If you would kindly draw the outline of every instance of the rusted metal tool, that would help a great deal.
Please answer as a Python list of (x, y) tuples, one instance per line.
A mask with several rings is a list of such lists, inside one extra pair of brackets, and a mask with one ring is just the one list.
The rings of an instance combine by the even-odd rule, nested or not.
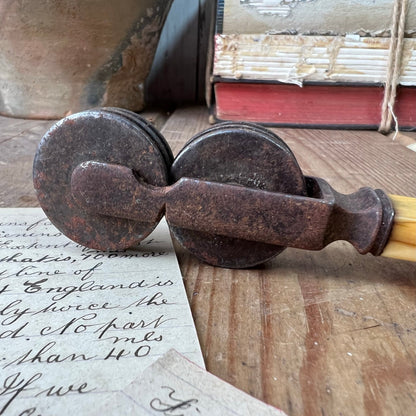
[(218, 266), (236, 268), (251, 267), (272, 258), (287, 246), (318, 251), (334, 240), (348, 240), (361, 253), (382, 254), (391, 233), (394, 216), (394, 209), (391, 200), (383, 191), (364, 188), (351, 195), (340, 194), (322, 179), (309, 177), (303, 175), (293, 154), (284, 142), (272, 132), (254, 125), (242, 123), (224, 123), (213, 127), (194, 137), (174, 160), (168, 145), (160, 134), (147, 122), (132, 112), (112, 108), (87, 111), (63, 119), (50, 129), (41, 141), (34, 163), (34, 183), (40, 203), (48, 217), (68, 237), (83, 245), (101, 250), (122, 250), (137, 244), (151, 232), (164, 214), (174, 236), (183, 246), (205, 262)]

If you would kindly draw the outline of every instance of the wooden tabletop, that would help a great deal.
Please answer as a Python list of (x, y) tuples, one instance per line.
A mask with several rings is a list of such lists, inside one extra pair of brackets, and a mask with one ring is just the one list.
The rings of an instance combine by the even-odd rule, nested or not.
[[(416, 264), (397, 260), (360, 255), (346, 242), (336, 242), (319, 252), (288, 249), (267, 264), (250, 270), (227, 270), (204, 265), (176, 245), (177, 252), (204, 357), (209, 371), (252, 395), (293, 415), (416, 415)], [(304, 173), (324, 178), (339, 192), (350, 193), (362, 186), (380, 187), (389, 193), (416, 197), (416, 153), (411, 150), (415, 135), (401, 133), (395, 140), (375, 132), (354, 131), (274, 129), (292, 149)], [(32, 186), (31, 173), (33, 157), (40, 138), (53, 121), (22, 120), (0, 117), (0, 207), (38, 206)], [(188, 139), (209, 126), (207, 110), (201, 106), (176, 110), (171, 116), (154, 111), (144, 113), (162, 132), (176, 154)]]

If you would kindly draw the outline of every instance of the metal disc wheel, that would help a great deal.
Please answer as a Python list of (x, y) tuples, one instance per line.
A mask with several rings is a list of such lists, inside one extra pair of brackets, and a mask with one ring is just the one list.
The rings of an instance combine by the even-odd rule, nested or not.
[[(287, 146), (280, 138), (270, 131), (251, 124), (230, 122), (217, 125), (199, 134), (192, 139), (188, 143), (175, 159), (171, 169), (171, 175), (174, 182), (182, 177), (197, 178), (203, 180), (226, 183), (276, 192), (289, 193), (295, 195), (306, 195), (306, 184), (302, 173), (293, 154)], [(283, 251), (284, 247), (210, 234), (171, 226), (171, 230), (180, 244), (202, 260), (212, 265), (230, 268), (243, 268), (252, 267), (268, 260)]]
[[(71, 174), (81, 162), (92, 161), (122, 165), (131, 168), (134, 173), (148, 183), (157, 186), (166, 186), (169, 181), (169, 170), (172, 158), (169, 147), (161, 136), (156, 134), (154, 129), (133, 113), (108, 109), (96, 109), (72, 115), (56, 123), (43, 137), (34, 160), (33, 173), (34, 186), (41, 206), (52, 223), (65, 235), (84, 246), (101, 250), (121, 250), (135, 245), (148, 235), (157, 224), (143, 223), (127, 219), (111, 217), (87, 212), (78, 205), (71, 193)], [(106, 194), (106, 183), (101, 183), (103, 199)]]

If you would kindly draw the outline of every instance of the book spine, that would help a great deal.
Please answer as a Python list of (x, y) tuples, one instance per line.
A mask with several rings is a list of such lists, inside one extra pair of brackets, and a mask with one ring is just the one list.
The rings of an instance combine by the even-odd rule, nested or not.
[[(214, 85), (216, 100), (215, 115), (218, 120), (247, 121), (270, 125), (291, 127), (332, 128), (348, 128), (375, 129), (379, 125), (381, 117), (381, 104), (383, 100), (383, 87), (377, 86), (308, 85), (301, 88), (295, 85), (229, 82), (221, 82)], [(416, 92), (416, 87), (399, 87), (395, 110), (399, 126), (404, 130), (413, 129), (416, 124), (416, 110), (415, 112)]]

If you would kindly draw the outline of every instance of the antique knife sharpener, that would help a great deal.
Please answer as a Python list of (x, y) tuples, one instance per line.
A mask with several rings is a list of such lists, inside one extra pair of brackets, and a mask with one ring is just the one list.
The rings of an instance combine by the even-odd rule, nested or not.
[[(304, 177), (292, 152), (282, 140), (269, 130), (252, 124), (231, 122), (217, 125), (193, 137), (175, 159), (166, 141), (150, 123), (136, 114), (122, 109), (105, 108), (87, 111), (69, 116), (55, 124), (42, 139), (35, 157), (33, 172), (34, 184), (41, 207), (54, 225), (68, 237), (84, 246), (100, 250), (123, 250), (136, 245), (152, 231), (164, 215), (174, 236), (183, 246), (202, 260), (212, 265), (233, 268), (251, 267), (266, 261), (283, 251), (286, 246), (318, 251), (334, 240), (347, 240), (362, 254), (385, 255), (388, 245), (387, 256), (416, 261), (416, 199), (401, 197), (388, 197), (383, 191), (364, 188), (350, 195), (340, 194), (321, 178)], [(407, 218), (415, 205), (413, 218)], [(403, 232), (403, 223), (411, 226)], [(396, 204), (404, 215), (397, 214)], [(400, 225), (401, 232), (392, 233)], [(411, 248), (403, 254), (403, 247)]]

